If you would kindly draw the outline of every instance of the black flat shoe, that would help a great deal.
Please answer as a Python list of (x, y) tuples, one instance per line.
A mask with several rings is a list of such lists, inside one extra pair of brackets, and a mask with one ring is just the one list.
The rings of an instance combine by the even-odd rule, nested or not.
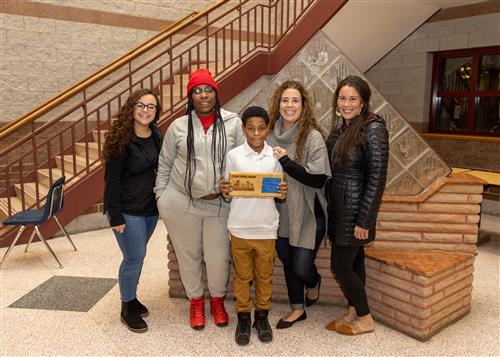
[(320, 296), (321, 278), (321, 275), (318, 274), (317, 293), (317, 297), (314, 299), (309, 299), (306, 292), (305, 302), (305, 306), (307, 307), (311, 306), (318, 301), (318, 300)]
[(292, 321), (287, 321), (283, 319), (283, 318), (279, 320), (276, 326), (277, 329), (285, 329), (290, 327), (296, 323), (297, 322), (305, 320), (307, 317), (305, 310), (304, 310), (302, 314), (296, 319)]

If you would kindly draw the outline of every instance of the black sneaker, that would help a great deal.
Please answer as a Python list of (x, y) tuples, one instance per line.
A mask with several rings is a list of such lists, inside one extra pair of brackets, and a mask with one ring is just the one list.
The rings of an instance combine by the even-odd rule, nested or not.
[(237, 312), (238, 321), (235, 333), (235, 340), (238, 345), (243, 346), (248, 344), (250, 340), (251, 330), (251, 314), (248, 312)]
[(264, 343), (272, 341), (273, 337), (273, 333), (270, 325), (268, 319), (268, 310), (256, 310), (254, 313), (254, 322), (253, 326), (257, 331), (259, 340)]
[(133, 300), (129, 302), (122, 302), (121, 316), (121, 320), (127, 327), (130, 331), (140, 333), (147, 331), (148, 327), (146, 323), (139, 314), (139, 310), (137, 300)]

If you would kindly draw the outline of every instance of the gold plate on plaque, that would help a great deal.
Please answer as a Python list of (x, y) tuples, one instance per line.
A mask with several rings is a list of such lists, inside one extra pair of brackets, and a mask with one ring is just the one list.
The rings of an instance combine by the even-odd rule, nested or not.
[(229, 194), (231, 196), (262, 197), (279, 197), (280, 195), (278, 186), (284, 179), (284, 173), (240, 172), (230, 172), (229, 179), (231, 184), (232, 190)]

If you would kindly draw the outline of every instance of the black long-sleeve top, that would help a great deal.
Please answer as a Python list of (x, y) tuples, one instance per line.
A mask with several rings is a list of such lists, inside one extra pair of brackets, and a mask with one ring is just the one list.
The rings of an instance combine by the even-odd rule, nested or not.
[[(290, 176), (302, 184), (311, 187), (320, 189), (324, 187), (325, 184), (329, 177), (324, 174), (312, 174), (307, 172), (305, 168), (293, 160), (287, 155), (285, 155), (279, 159), (279, 161), (284, 171)], [(316, 196), (315, 201), (314, 213), (316, 217), (324, 217), (325, 215), (319, 201)]]
[(324, 174), (312, 174), (307, 172), (305, 168), (293, 160), (287, 155), (285, 155), (278, 160), (282, 166), (284, 171), (293, 178), (303, 184), (310, 187), (317, 188), (322, 188), (326, 182), (328, 178), (328, 176)]
[(106, 162), (105, 171), (104, 212), (108, 214), (111, 226), (114, 227), (125, 223), (122, 213), (141, 216), (145, 216), (158, 214), (155, 197), (153, 190), (155, 183), (159, 152), (161, 148), (162, 140), (161, 132), (157, 127), (152, 125), (152, 135), (148, 138), (140, 138), (134, 135), (131, 139), (127, 147), (124, 155), (112, 158)]

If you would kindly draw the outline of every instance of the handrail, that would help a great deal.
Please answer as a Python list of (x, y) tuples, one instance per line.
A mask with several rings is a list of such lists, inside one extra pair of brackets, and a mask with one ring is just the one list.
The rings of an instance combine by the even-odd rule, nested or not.
[[(82, 90), (87, 88), (125, 64), (143, 54), (170, 36), (180, 31), (190, 25), (217, 8), (231, 0), (220, 0), (200, 12), (192, 12), (173, 23), (152, 38), (120, 57), (97, 72), (74, 85), (67, 90), (49, 100), (21, 117), (0, 128), (0, 140), (1, 140), (24, 125), (33, 121), (65, 101), (71, 98), (77, 94)], [(190, 17), (190, 21), (183, 22)]]
[[(102, 170), (101, 156), (104, 141), (102, 136), (111, 124), (112, 119), (132, 91), (139, 88), (151, 88), (157, 92), (162, 109), (159, 125), (165, 127), (184, 109), (187, 98), (185, 93), (186, 75), (196, 69), (206, 67), (211, 69), (215, 78), (222, 81), (236, 74), (235, 70), (238, 66), (250, 64), (262, 54), (279, 48), (281, 39), (293, 29), (310, 9), (337, 9), (346, 0), (336, 0), (327, 5), (319, 0), (302, 0), (292, 3), (287, 0), (272, 0), (260, 1), (240, 0), (236, 1), (222, 0), (200, 13), (189, 15), (153, 38), (101, 70), (98, 74), (85, 79), (72, 88), (73, 93), (59, 96), (25, 116), (2, 133), (11, 135), (16, 142), (6, 140), (8, 147), (0, 152), (2, 163), (0, 167), (0, 208), (10, 215), (17, 211), (39, 206), (44, 198), (44, 187), (48, 186), (61, 175), (66, 175), (69, 186), (80, 180), (94, 179)], [(8, 133), (15, 126), (20, 127), (21, 139)], [(11, 232), (0, 232), (0, 239)], [(228, 8), (217, 9), (224, 3)], [(116, 70), (110, 71), (111, 65)]]

